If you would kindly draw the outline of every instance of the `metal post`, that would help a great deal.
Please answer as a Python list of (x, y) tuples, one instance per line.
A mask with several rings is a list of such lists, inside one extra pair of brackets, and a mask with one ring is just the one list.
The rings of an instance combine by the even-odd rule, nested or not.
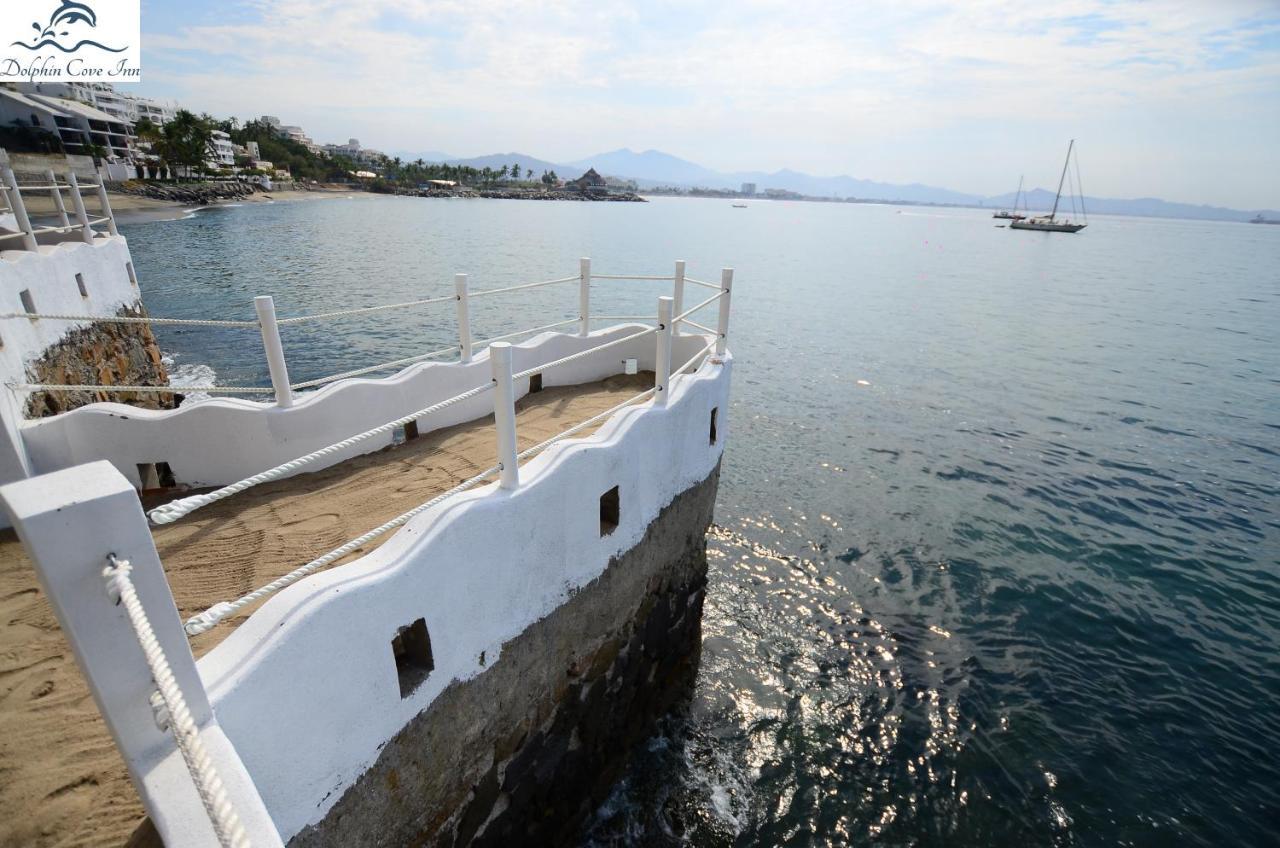
[(504, 342), (496, 342), (488, 346), (493, 376), (496, 384), (494, 400), (498, 455), (501, 468), (500, 488), (511, 490), (518, 488), (519, 481), (513, 383), (511, 344)]
[(70, 186), (73, 205), (81, 231), (83, 242), (92, 244), (94, 234), (91, 228), (77, 178), (74, 171), (68, 171), (68, 185)]
[(9, 204), (20, 230), (23, 234), (22, 242), (25, 250), (36, 251), (38, 246), (30, 220), (27, 213), (15, 175), (11, 168), (5, 166), (4, 171), (4, 178), (8, 191)]
[(673, 298), (664, 296), (658, 298), (658, 319), (657, 346), (655, 363), (655, 383), (654, 406), (666, 406), (668, 402), (671, 364), (671, 353)]
[(276, 318), (273, 298), (269, 296), (258, 296), (253, 300), (258, 317), (271, 380), (275, 393), (277, 407), (288, 408), (293, 405), (293, 401), (284, 353)]
[(715, 350), (716, 356), (723, 356), (726, 350), (730, 310), (731, 291), (734, 271), (732, 268), (723, 268), (722, 273), (722, 290), (723, 294), (719, 301), (719, 311), (718, 334)]
[(590, 297), (591, 263), (590, 258), (580, 258), (580, 336), (585, 337), (589, 335), (590, 329)]
[(97, 461), (0, 487), (0, 502), (17, 531), (75, 659), (129, 771), (134, 786), (165, 844), (216, 845), (217, 841), (170, 731), (159, 726), (151, 701), (157, 687), (126, 613), (111, 597), (103, 574), (111, 555), (131, 563), (130, 579), (149, 621), (155, 646), (162, 650), (226, 794), (254, 846), (281, 846), (280, 838), (247, 769), (218, 722), (197, 667), (134, 486), (107, 461)]
[(52, 200), (60, 221), (60, 226), (65, 228), (70, 226), (70, 222), (57, 180), (55, 172), (51, 169), (47, 169), (45, 173), (49, 182), (53, 187), (50, 192)]
[(110, 205), (103, 175), (100, 171), (97, 180), (97, 192), (102, 214), (107, 220), (106, 222), (110, 235), (115, 236), (119, 234)]
[[(674, 299), (673, 308), (673, 314), (677, 315), (683, 312), (685, 277), (685, 270), (686, 264), (685, 260), (676, 260), (675, 265), (673, 295)], [(680, 335), (679, 320), (672, 325), (672, 335)]]
[(468, 274), (458, 272), (455, 276), (455, 287), (457, 299), (457, 320), (460, 345), (460, 362), (467, 363), (472, 362), (472, 344), (469, 320), (468, 293)]

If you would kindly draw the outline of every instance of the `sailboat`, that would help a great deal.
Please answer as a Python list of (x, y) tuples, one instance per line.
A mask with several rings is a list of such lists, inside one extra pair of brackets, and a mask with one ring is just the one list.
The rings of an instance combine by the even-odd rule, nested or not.
[[(1009, 225), (1009, 229), (1039, 230), (1037, 231), (1075, 233), (1087, 227), (1087, 216), (1084, 212), (1083, 195), (1080, 185), (1077, 160), (1075, 184), (1080, 196), (1081, 214), (1085, 216), (1085, 223), (1074, 223), (1069, 218), (1057, 219), (1057, 214), (1074, 147), (1074, 138), (1069, 143), (1066, 159), (1052, 210), (1048, 216), (1041, 216), (1023, 220), (1014, 220)], [(1072, 196), (1073, 213), (1075, 202), (1075, 192)]]
[(1008, 219), (1018, 221), (1025, 219), (1028, 216), (1018, 213), (1018, 205), (1021, 198), (1024, 177), (1020, 176), (1019, 184), (1012, 210), (1012, 211), (1001, 210), (994, 213), (992, 218), (999, 219)]

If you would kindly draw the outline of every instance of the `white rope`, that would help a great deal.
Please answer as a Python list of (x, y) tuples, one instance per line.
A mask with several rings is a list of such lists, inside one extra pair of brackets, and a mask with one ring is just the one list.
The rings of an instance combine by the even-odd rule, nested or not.
[(718, 284), (700, 280), (686, 276), (684, 282), (718, 290), (722, 287)]
[(198, 319), (140, 317), (130, 316), (108, 316), (14, 312), (0, 313), (0, 319), (8, 319), (19, 318), (82, 321), (113, 323), (137, 323), (161, 325), (223, 326), (232, 327), (249, 327), (258, 328), (258, 321), (245, 321)]
[[(413, 518), (452, 497), (471, 488), (502, 470), (503, 466), (499, 463), (466, 480), (449, 490), (379, 526), (264, 586), (231, 602), (222, 602), (187, 620), (184, 626), (187, 633), (193, 636), (205, 632), (245, 607), (280, 590), (319, 569), (326, 567), (386, 533), (403, 525)], [(517, 454), (517, 461), (523, 460), (607, 418), (627, 406), (651, 397), (656, 389), (651, 388), (548, 439)], [(715, 346), (713, 341), (671, 373), (674, 377), (680, 374)]]
[(377, 365), (340, 373), (294, 384), (290, 388), (294, 390), (300, 390), (370, 373), (409, 364), (444, 355), (459, 352), (458, 346), (452, 346), (425, 354), (391, 361)]
[(614, 275), (598, 274), (592, 273), (592, 279), (613, 280), (637, 280), (660, 281), (674, 281), (675, 278), (671, 276), (630, 275)]
[(718, 300), (724, 295), (723, 290), (715, 295), (688, 309), (671, 319), (673, 323), (679, 321), (685, 320), (690, 315)]
[(585, 357), (597, 352), (604, 350), (656, 333), (658, 328), (654, 327), (623, 337), (535, 367), (513, 374), (513, 380), (517, 380), (534, 375)]
[(456, 301), (459, 297), (455, 294), (399, 303), (351, 309), (308, 315), (279, 318), (276, 323), (280, 325), (294, 324), (310, 321), (344, 317), (431, 304)]
[(469, 489), (501, 470), (502, 465), (496, 465), (474, 476), (436, 497), (406, 512), (260, 588), (231, 602), (222, 602), (187, 620), (184, 626), (187, 633), (193, 636), (205, 632), (246, 606), (282, 589), (311, 573), (329, 565), (388, 532), (401, 526), (414, 517), (453, 496)]
[(594, 321), (599, 320), (603, 321), (607, 320), (622, 321), (656, 321), (655, 316), (649, 315), (614, 316), (604, 315), (600, 316), (592, 315), (590, 319)]
[(495, 385), (492, 380), (463, 393), (300, 457), (212, 492), (180, 499), (153, 509), (148, 516), (154, 524), (168, 524), (200, 508), (224, 499), (254, 486), (277, 479), (310, 463), (346, 449), (375, 436), (391, 431), (410, 422), (492, 389)]
[(517, 285), (499, 288), (469, 292), (468, 297), (471, 298), (532, 288), (574, 281), (578, 281), (580, 277), (576, 275), (574, 276), (538, 282)]
[(581, 319), (576, 317), (571, 319), (566, 320), (525, 330), (518, 331), (490, 338), (481, 342), (475, 343), (475, 346), (482, 346), (507, 339), (530, 333), (534, 333), (553, 329), (572, 324), (577, 324)]
[(197, 726), (170, 666), (139, 599), (130, 576), (132, 567), (128, 560), (117, 559), (114, 554), (109, 556), (110, 564), (103, 571), (109, 597), (123, 606), (169, 716), (169, 724), (182, 757), (222, 848), (248, 848), (249, 840), (237, 814), (228, 797), (215, 765), (204, 746)]
[(7, 383), (8, 387), (15, 390), (34, 391), (88, 391), (153, 393), (170, 394), (174, 393), (187, 394), (200, 392), (207, 393), (242, 394), (272, 394), (275, 390), (270, 387), (218, 386), (156, 386), (134, 385), (88, 385)]
[(707, 333), (718, 336), (719, 332), (718, 331), (688, 319), (681, 319), (683, 324), (690, 326)]

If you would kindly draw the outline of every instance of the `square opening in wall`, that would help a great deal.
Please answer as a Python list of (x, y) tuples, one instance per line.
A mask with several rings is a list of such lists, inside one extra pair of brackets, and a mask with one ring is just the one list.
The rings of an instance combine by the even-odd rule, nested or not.
[(37, 312), (32, 295), (29, 289), (24, 289), (19, 292), (20, 300), (25, 311), (30, 314), (34, 314)]
[(420, 618), (409, 625), (400, 627), (392, 641), (392, 649), (396, 666), (401, 697), (406, 698), (425, 681), (434, 668), (434, 664), (430, 638), (424, 618)]
[(89, 294), (88, 294), (85, 281), (82, 273), (76, 273), (75, 277), (80, 296), (84, 298), (88, 298)]
[(709, 443), (714, 446), (717, 442), (717, 423), (718, 407), (712, 409), (710, 414), (709, 437)]
[(543, 375), (539, 373), (532, 375), (530, 378), (529, 391), (530, 394), (540, 392), (543, 390)]
[(618, 527), (620, 516), (620, 506), (619, 487), (615, 486), (600, 497), (600, 533), (602, 537), (610, 534)]

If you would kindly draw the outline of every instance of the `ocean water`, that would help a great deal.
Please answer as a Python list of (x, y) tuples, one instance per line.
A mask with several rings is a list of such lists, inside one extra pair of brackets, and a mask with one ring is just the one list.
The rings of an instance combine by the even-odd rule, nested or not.
[[(469, 272), (473, 290), (570, 275), (585, 254), (599, 273), (664, 274), (682, 257), (691, 276), (714, 281), (722, 264), (736, 267), (731, 344), (736, 357), (730, 430), (713, 533), (701, 676), (687, 713), (670, 719), (597, 814), (583, 844), (733, 846), (881, 844), (935, 846), (1118, 845), (1274, 845), (1280, 834), (1280, 227), (1099, 217), (1078, 236), (1009, 231), (980, 211), (800, 203), (657, 199), (647, 205), (362, 198), (203, 210), (190, 219), (124, 226), (152, 315), (252, 318), (252, 296), (273, 293), (281, 316), (451, 293), (454, 272)], [(447, 305), (285, 328), (284, 343), (295, 382), (452, 344), (453, 311)], [(157, 328), (176, 370), (192, 382), (267, 383), (253, 331)], [(474, 334), (482, 338), (576, 314), (573, 285), (475, 301)], [(592, 296), (597, 314), (653, 314), (661, 282), (600, 282)]]

